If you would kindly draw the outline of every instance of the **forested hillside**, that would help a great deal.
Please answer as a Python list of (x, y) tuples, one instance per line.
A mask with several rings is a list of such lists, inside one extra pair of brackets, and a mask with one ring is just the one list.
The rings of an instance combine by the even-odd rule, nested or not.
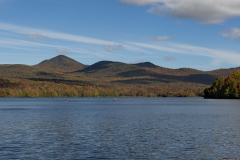
[[(34, 66), (20, 65), (0, 65), (0, 79), (2, 84), (0, 90), (2, 96), (13, 97), (19, 96), (22, 97), (29, 96), (33, 97), (44, 96), (106, 96), (162, 96), (166, 97), (175, 96), (204, 96), (203, 90), (210, 86), (214, 81), (218, 77), (222, 78), (239, 70), (240, 72), (240, 68), (222, 69), (206, 72), (189, 68), (171, 69), (157, 66), (149, 62), (134, 64), (128, 64), (119, 62), (105, 61), (101, 61), (89, 66), (78, 62), (66, 56), (61, 55), (48, 60), (46, 60)], [(25, 94), (16, 94), (18, 91)], [(71, 92), (75, 94), (67, 94)]]

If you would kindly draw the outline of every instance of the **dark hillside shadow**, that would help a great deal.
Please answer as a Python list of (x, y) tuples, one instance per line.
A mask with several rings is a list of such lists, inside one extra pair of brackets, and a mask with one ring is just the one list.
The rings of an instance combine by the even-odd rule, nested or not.
[(129, 71), (120, 73), (116, 76), (125, 77), (131, 77), (146, 76), (151, 76), (153, 72), (150, 72), (143, 69), (138, 69), (140, 70)]
[(155, 65), (152, 63), (148, 62), (144, 62), (142, 63), (133, 64), (133, 65), (141, 67), (154, 68), (160, 67)]
[[(133, 70), (135, 71), (131, 71), (120, 73), (116, 76), (125, 77), (139, 77), (146, 76), (153, 77), (154, 79), (150, 81), (155, 81), (168, 82), (177, 81), (188, 82), (199, 83), (208, 85), (212, 85), (212, 84), (217, 77), (218, 76), (207, 74), (192, 74), (188, 76), (183, 76), (165, 75), (156, 73), (147, 71), (145, 70)], [(128, 83), (128, 82), (124, 80), (125, 81), (121, 81), (121, 83)], [(143, 81), (147, 79), (142, 79)], [(119, 80), (118, 82), (120, 82)]]
[(38, 76), (50, 76), (54, 77), (55, 76), (59, 76), (59, 74), (51, 73), (40, 71), (35, 74)]
[(6, 88), (10, 87), (8, 88), (12, 87), (16, 87), (20, 85), (19, 83), (13, 83), (11, 82), (7, 79), (0, 79), (0, 88)]
[(142, 79), (138, 79), (122, 80), (114, 81), (112, 82), (127, 84), (150, 84), (154, 82), (158, 82), (169, 83), (178, 82), (175, 80), (171, 80), (159, 79), (155, 78), (151, 79), (145, 78), (140, 78)]

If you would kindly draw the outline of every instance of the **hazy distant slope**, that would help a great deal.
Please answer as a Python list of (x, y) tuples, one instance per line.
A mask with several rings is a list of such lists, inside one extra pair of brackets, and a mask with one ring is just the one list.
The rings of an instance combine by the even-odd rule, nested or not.
[(150, 62), (141, 62), (143, 63), (132, 64), (136, 66), (142, 67), (149, 70), (149, 69), (153, 72), (155, 72), (168, 75), (172, 75), (181, 76), (193, 74), (200, 74), (205, 72), (198, 70), (190, 68), (184, 68), (174, 69), (162, 67), (156, 65)]
[(236, 68), (223, 69), (219, 69), (211, 71), (210, 71), (205, 72), (209, 74), (216, 75), (218, 77), (225, 78), (229, 76), (231, 74), (235, 72), (240, 71), (240, 67), (236, 67)]
[(34, 66), (35, 67), (42, 70), (50, 72), (72, 72), (78, 70), (80, 70), (86, 67), (86, 66), (68, 57), (63, 55), (59, 55), (49, 60), (45, 60)]

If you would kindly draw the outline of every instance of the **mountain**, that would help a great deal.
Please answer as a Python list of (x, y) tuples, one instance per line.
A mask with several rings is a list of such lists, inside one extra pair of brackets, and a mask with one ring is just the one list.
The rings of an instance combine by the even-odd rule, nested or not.
[[(212, 84), (217, 77), (224, 78), (233, 73), (240, 70), (240, 67), (225, 69), (221, 69), (210, 71), (204, 71), (188, 68), (184, 68), (174, 69), (161, 67), (148, 62), (133, 64), (129, 64), (120, 62), (106, 61), (101, 61), (89, 66), (88, 65), (84, 65), (64, 55), (60, 55), (48, 60), (45, 60), (34, 66), (22, 65), (17, 64), (15, 65), (0, 65), (0, 79), (6, 79), (1, 82), (7, 83), (2, 86), (0, 80), (0, 92), (1, 90), (1, 86), (6, 89), (12, 86), (12, 90), (8, 94), (7, 90), (0, 94), (5, 96), (15, 92), (16, 90), (25, 90), (29, 93), (26, 89), (30, 86), (33, 95), (35, 91), (36, 85), (40, 85), (41, 94), (37, 94), (34, 96), (45, 95), (56, 95), (53, 91), (58, 90), (58, 94), (64, 90), (65, 95), (75, 95), (75, 92), (82, 96), (112, 96), (116, 95), (129, 96), (189, 96), (203, 96), (203, 91)], [(51, 93), (45, 94), (45, 89), (41, 89), (41, 85), (47, 85), (46, 88)], [(65, 84), (66, 85), (76, 91), (73, 92), (64, 89)], [(64, 83), (64, 85), (60, 85), (59, 83)], [(18, 89), (15, 87), (17, 86), (21, 87)], [(8, 84), (7, 78), (10, 80)], [(14, 83), (18, 80), (18, 84)]]
[(86, 66), (68, 57), (63, 55), (59, 55), (49, 60), (45, 60), (34, 66), (35, 67), (41, 70), (51, 72), (72, 72), (78, 70), (80, 70), (86, 67)]
[(0, 65), (0, 78), (27, 78), (39, 80), (56, 79), (75, 81), (80, 81), (87, 84), (88, 82), (94, 84), (105, 84), (103, 85), (114, 84), (122, 85), (129, 84), (140, 85), (144, 84), (153, 85), (162, 85), (162, 83), (170, 85), (176, 83), (183, 86), (187, 83), (193, 83), (207, 85), (211, 85), (216, 78), (219, 77), (223, 78), (230, 74), (240, 70), (240, 67), (227, 69), (222, 69), (211, 71), (202, 71), (194, 69), (189, 68), (185, 68), (173, 69), (161, 67), (153, 64), (149, 62), (140, 63), (136, 64), (128, 64), (120, 62), (106, 61), (101, 61), (89, 66), (88, 65), (84, 65), (68, 57), (63, 55), (59, 55), (51, 59), (42, 61), (38, 64), (33, 66), (21, 65)]
[[(93, 82), (94, 83), (104, 83), (108, 82), (120, 84), (145, 84), (168, 83), (194, 83), (207, 85), (211, 85), (217, 77), (223, 77), (234, 72), (240, 68), (223, 69), (212, 71), (206, 72), (194, 69), (189, 68), (185, 68), (173, 69), (161, 67), (149, 62), (145, 62), (136, 64), (128, 64), (120, 62), (108, 61), (100, 61), (92, 65), (88, 66), (82, 64), (72, 59), (62, 55), (61, 55), (48, 60), (46, 60), (36, 65), (38, 69), (44, 70), (47, 72), (52, 72), (51, 74), (43, 72), (37, 74), (42, 76), (59, 78), (70, 79)], [(69, 72), (62, 75), (57, 75), (56, 72)], [(56, 75), (50, 75), (55, 74)]]

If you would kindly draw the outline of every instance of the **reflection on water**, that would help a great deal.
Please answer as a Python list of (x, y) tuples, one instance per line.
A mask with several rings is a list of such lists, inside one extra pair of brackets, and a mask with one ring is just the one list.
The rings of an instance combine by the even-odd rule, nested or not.
[(86, 159), (90, 158), (95, 159), (224, 159), (240, 159), (240, 105), (238, 100), (205, 100), (201, 98), (119, 98), (115, 101), (111, 98), (69, 98), (67, 104), (64, 98), (0, 98), (0, 159)]

